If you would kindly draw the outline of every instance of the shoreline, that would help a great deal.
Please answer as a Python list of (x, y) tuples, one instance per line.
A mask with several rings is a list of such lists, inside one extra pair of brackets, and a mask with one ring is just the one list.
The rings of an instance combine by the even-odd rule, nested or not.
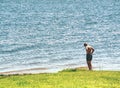
[[(59, 70), (55, 71), (48, 68), (32, 68), (28, 69), (18, 70), (12, 71), (0, 72), (0, 75), (19, 75), (32, 74), (36, 74), (49, 73), (56, 73), (60, 71), (68, 69), (73, 69), (84, 70), (88, 71), (87, 70), (89, 71), (87, 66), (80, 66), (76, 67), (70, 67)], [(99, 70), (95, 69), (96, 67), (95, 68), (94, 66), (93, 71), (120, 71), (118, 70)]]
[(63, 69), (55, 71), (52, 70), (48, 68), (32, 68), (28, 69), (18, 70), (12, 71), (0, 72), (0, 75), (18, 75), (31, 74), (35, 74), (48, 73), (56, 73), (63, 70), (68, 69), (86, 69), (87, 71), (87, 67), (85, 66), (79, 66), (77, 67), (70, 67)]
[(0, 72), (0, 75), (14, 75), (19, 74), (17, 75), (29, 74), (42, 73), (44, 73), (41, 71), (45, 71), (49, 69), (47, 68), (31, 68), (29, 69), (18, 70), (12, 71)]
[(118, 88), (120, 85), (119, 86), (120, 77), (119, 75), (120, 71), (91, 71), (85, 70), (87, 69), (83, 67), (80, 67), (76, 68), (66, 69), (54, 74), (50, 73), (52, 74), (45, 73), (41, 74), (25, 74), (21, 75), (17, 74), (11, 75), (1, 75), (0, 77), (0, 81), (1, 83), (0, 88), (22, 88), (40, 88), (38, 87), (45, 88), (62, 88), (60, 87), (67, 88), (71, 88), (69, 87), (76, 88), (93, 88), (93, 87), (96, 88), (100, 87), (104, 88)]

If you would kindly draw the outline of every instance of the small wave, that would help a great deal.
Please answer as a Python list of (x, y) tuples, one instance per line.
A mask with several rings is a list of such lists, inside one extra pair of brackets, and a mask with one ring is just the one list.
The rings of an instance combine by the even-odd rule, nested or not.
[(13, 49), (9, 50), (4, 50), (0, 51), (0, 54), (9, 54), (17, 52), (30, 50), (38, 48), (41, 48), (42, 46), (42, 48), (46, 46), (44, 45), (48, 46), (45, 44), (40, 43), (40, 44), (31, 45), (29, 46), (17, 47)]
[(68, 61), (73, 60), (73, 58), (59, 58), (55, 59), (50, 59), (49, 62), (51, 63), (55, 63), (60, 62), (58, 63), (62, 62), (61, 63)]

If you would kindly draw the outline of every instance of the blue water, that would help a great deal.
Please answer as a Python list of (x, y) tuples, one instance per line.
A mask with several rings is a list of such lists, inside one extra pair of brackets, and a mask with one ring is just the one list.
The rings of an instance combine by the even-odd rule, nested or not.
[(66, 68), (73, 67), (87, 66), (86, 63), (86, 55), (84, 46), (82, 45), (86, 42), (95, 48), (95, 52), (93, 56), (93, 69), (98, 70), (120, 70), (120, 13), (120, 0), (63, 0), (0, 0), (0, 72), (4, 72), (11, 71), (28, 69), (33, 68), (47, 68), (47, 71), (58, 71)]

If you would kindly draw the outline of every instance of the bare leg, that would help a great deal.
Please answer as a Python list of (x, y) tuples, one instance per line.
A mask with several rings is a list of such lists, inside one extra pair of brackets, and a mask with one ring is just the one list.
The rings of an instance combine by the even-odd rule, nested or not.
[(92, 70), (92, 66), (91, 61), (87, 61), (87, 63), (89, 70)]

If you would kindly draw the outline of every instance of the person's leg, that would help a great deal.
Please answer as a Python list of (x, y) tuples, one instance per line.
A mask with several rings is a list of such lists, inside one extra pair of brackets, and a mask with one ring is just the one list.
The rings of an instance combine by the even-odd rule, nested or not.
[(87, 54), (86, 58), (87, 62), (87, 63), (89, 70), (92, 70), (92, 64), (91, 63), (92, 59), (92, 55), (91, 54)]
[(87, 63), (89, 70), (92, 70), (92, 66), (91, 61), (87, 61)]
[(90, 70), (92, 70), (92, 64), (90, 60), (90, 64), (89, 67), (90, 65)]

